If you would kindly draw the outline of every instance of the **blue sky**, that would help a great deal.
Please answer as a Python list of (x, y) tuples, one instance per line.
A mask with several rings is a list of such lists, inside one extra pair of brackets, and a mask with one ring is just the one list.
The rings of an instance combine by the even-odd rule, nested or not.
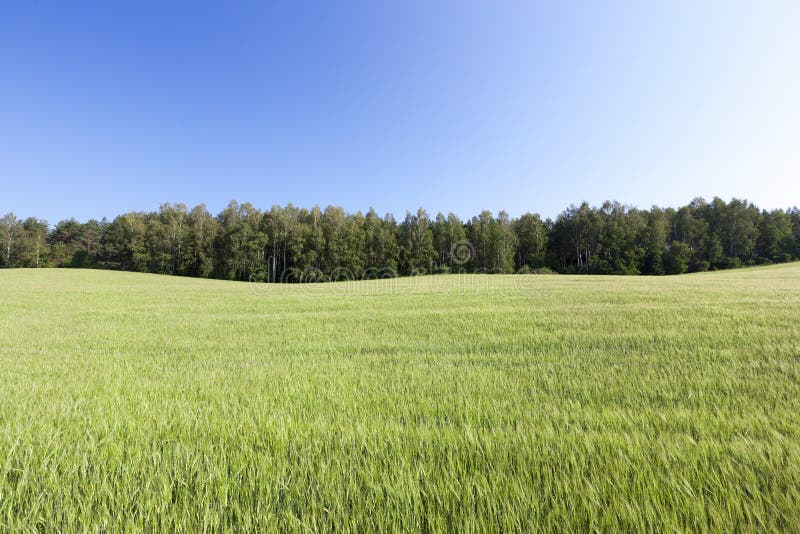
[(800, 204), (800, 1), (495, 2), (371, 1), (335, 2), (276, 1), (252, 2), (3, 2), (0, 6), (0, 211), (48, 219), (111, 217), (128, 210), (154, 210), (163, 202), (205, 203), (215, 214), (233, 198), (263, 207), (290, 202), (302, 206), (337, 204), (350, 211), (372, 208), (401, 215), (418, 207), (470, 216), (484, 209), (555, 216), (570, 203), (611, 199), (642, 207), (685, 204), (696, 196), (746, 197), (765, 209)]

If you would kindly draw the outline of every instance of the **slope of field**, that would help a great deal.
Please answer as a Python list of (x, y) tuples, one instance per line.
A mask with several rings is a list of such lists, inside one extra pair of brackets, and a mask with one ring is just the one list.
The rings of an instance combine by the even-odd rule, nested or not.
[(793, 529), (800, 521), (800, 264), (672, 277), (448, 276), (343, 284), (283, 287), (102, 271), (0, 270), (0, 530), (215, 530), (230, 527), (267, 530), (558, 530), (567, 529), (682, 530)]

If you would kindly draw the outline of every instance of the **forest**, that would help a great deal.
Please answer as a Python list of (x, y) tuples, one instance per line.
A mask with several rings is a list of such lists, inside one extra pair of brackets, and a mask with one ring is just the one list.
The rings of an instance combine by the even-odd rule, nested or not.
[(546, 273), (651, 275), (676, 274), (800, 260), (800, 209), (761, 210), (746, 200), (696, 199), (684, 207), (644, 210), (608, 201), (597, 207), (585, 203), (567, 208), (553, 220), (529, 213), (512, 219), (504, 210), (495, 215), (486, 210), (466, 221), (453, 214), (431, 216), (422, 208), (398, 221), (390, 214), (381, 217), (375, 211), (348, 213), (339, 207), (303, 209), (290, 204), (263, 211), (248, 203), (232, 202), (215, 217), (201, 204), (189, 210), (184, 204), (164, 204), (155, 212), (128, 212), (110, 220), (62, 220), (51, 228), (46, 221), (32, 217), (21, 220), (11, 213), (0, 218), (0, 267), (61, 267), (109, 269), (210, 278), (272, 282), (298, 282), (445, 273)]

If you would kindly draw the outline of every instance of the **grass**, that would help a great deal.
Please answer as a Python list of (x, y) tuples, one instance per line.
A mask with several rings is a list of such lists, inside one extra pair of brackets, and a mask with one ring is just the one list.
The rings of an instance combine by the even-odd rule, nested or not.
[(113, 272), (69, 270), (0, 270), (0, 531), (212, 531), (237, 529), (271, 531), (491, 531), (570, 530), (679, 531), (796, 530), (800, 524), (800, 263), (779, 266), (670, 277), (530, 276), (525, 278), (436, 276), (385, 282), (283, 287)]

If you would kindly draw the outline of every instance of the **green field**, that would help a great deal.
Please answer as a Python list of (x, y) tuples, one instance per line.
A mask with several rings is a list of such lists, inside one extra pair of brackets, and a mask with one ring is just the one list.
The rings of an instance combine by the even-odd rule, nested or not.
[(532, 276), (441, 276), (344, 284), (299, 286), (262, 285), (116, 272), (56, 269), (0, 271), (0, 531), (86, 530), (209, 531), (236, 529), (275, 531), (382, 530), (469, 531), (590, 530), (797, 530), (800, 525), (800, 263), (779, 266), (669, 277)]

